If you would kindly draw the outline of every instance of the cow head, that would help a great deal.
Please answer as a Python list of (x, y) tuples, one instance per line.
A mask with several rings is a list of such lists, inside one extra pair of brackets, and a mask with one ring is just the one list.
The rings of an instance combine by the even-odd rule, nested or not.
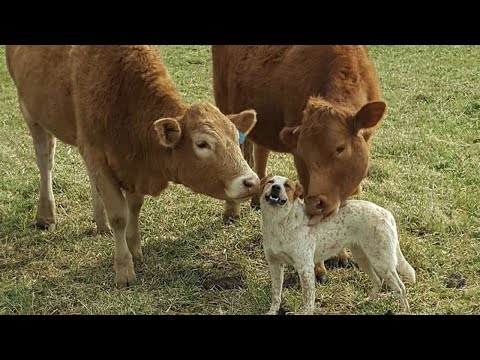
[(363, 130), (376, 126), (383, 116), (387, 105), (382, 101), (371, 102), (366, 104), (356, 112), (352, 112), (334, 105), (318, 97), (311, 97), (305, 108), (301, 125), (297, 127), (287, 127), (281, 130), (280, 136), (283, 142), (289, 147), (290, 151), (302, 160), (309, 173), (309, 184), (304, 184), (307, 190), (305, 197), (305, 202), (307, 210), (310, 215), (317, 215), (321, 214), (325, 217), (337, 211), (341, 203), (353, 194), (368, 171), (369, 147), (362, 133)]
[(237, 114), (225, 116), (214, 105), (207, 103), (192, 104), (180, 118), (165, 118), (156, 121), (154, 125), (161, 145), (172, 150), (173, 172), (177, 182), (182, 183), (193, 191), (220, 199), (242, 201), (246, 200), (253, 196), (259, 189), (260, 180), (244, 159), (239, 146), (239, 130), (245, 134), (249, 133), (256, 123), (256, 113), (252, 110), (247, 110)]

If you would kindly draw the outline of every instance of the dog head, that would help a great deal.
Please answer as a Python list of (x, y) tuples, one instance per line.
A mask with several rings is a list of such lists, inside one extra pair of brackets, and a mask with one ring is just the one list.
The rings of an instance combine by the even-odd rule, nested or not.
[(298, 181), (292, 181), (285, 177), (279, 176), (267, 177), (262, 178), (261, 185), (262, 192), (260, 201), (262, 207), (268, 206), (279, 207), (291, 207), (295, 201), (303, 198), (303, 187)]

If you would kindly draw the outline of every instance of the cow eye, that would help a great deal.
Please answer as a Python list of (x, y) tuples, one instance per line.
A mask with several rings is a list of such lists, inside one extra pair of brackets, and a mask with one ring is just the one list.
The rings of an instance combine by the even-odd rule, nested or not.
[(198, 148), (201, 149), (209, 149), (210, 147), (210, 145), (205, 141), (198, 141), (195, 143)]
[(341, 145), (342, 146), (338, 146), (336, 150), (338, 154), (342, 153), (345, 149), (345, 146)]

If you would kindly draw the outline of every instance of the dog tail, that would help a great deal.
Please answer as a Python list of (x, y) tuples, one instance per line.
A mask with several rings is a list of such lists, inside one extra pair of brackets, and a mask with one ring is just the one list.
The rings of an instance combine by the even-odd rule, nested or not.
[(397, 241), (397, 271), (402, 275), (406, 277), (410, 282), (415, 283), (416, 279), (416, 273), (412, 266), (407, 262), (403, 255), (402, 251), (401, 251), (399, 243)]

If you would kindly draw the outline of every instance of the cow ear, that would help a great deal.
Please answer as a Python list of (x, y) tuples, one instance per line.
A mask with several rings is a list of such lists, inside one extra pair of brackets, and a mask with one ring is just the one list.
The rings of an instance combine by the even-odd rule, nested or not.
[(298, 198), (303, 199), (304, 189), (300, 182), (296, 181), (295, 184), (294, 200)]
[(154, 122), (154, 127), (159, 137), (160, 144), (168, 148), (171, 148), (177, 145), (181, 138), (182, 134), (180, 126), (177, 120), (173, 118), (164, 118), (158, 120)]
[(287, 146), (289, 152), (295, 152), (297, 147), (298, 137), (300, 132), (300, 128), (301, 127), (298, 126), (294, 127), (284, 127), (280, 132), (279, 136), (282, 143)]
[(382, 118), (385, 112), (386, 108), (386, 103), (382, 101), (377, 101), (373, 102), (370, 102), (366, 104), (355, 114), (354, 119), (354, 130), (356, 134), (362, 129), (370, 128), (376, 126)]
[(248, 135), (254, 127), (257, 121), (256, 114), (255, 110), (246, 110), (238, 114), (231, 114), (226, 116), (232, 121), (239, 131), (243, 133), (244, 135)]

